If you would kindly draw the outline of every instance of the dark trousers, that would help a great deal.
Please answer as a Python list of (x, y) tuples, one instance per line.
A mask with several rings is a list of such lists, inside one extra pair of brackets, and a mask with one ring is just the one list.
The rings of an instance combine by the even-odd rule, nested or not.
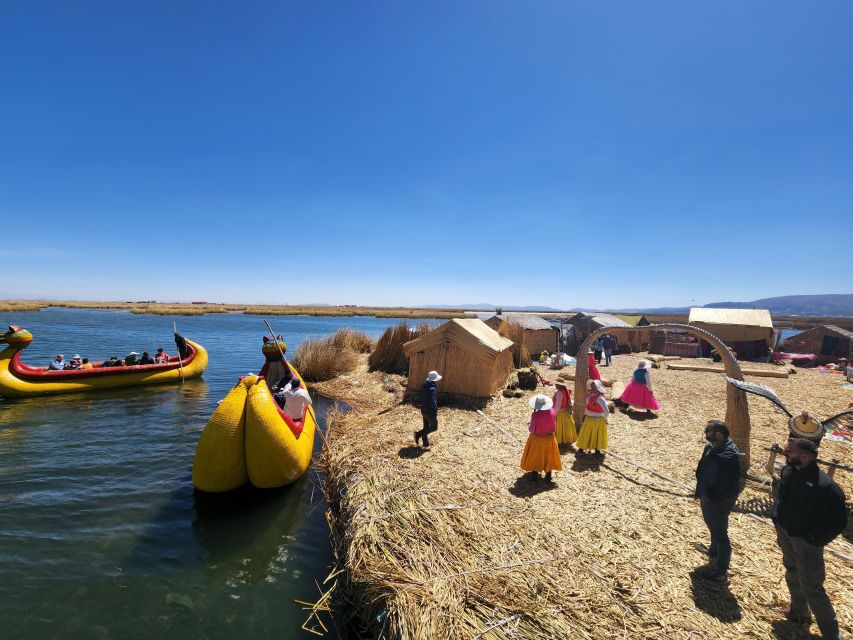
[(796, 616), (808, 617), (810, 609), (814, 617), (824, 640), (837, 640), (839, 636), (839, 627), (835, 612), (823, 585), (825, 577), (824, 547), (811, 545), (802, 537), (789, 536), (783, 529), (776, 527), (777, 540), (782, 552), (784, 566), (786, 570), (785, 578), (791, 597), (790, 612)]
[(611, 363), (612, 355), (612, 350), (608, 349), (604, 349), (604, 353), (605, 363), (608, 367)]
[(423, 426), (422, 430), (418, 431), (417, 435), (422, 438), (425, 446), (429, 446), (429, 442), (428, 435), (438, 430), (438, 422), (437, 413), (422, 413), (423, 421)]
[(712, 500), (706, 497), (701, 497), (700, 502), (703, 518), (708, 528), (711, 538), (709, 552), (712, 557), (716, 556), (716, 568), (721, 574), (726, 574), (729, 568), (732, 549), (728, 534), (728, 524), (729, 516), (736, 502), (736, 498), (721, 500)]
[(594, 350), (594, 354), (595, 360), (597, 364), (600, 364), (602, 355), (602, 351), (600, 350)]

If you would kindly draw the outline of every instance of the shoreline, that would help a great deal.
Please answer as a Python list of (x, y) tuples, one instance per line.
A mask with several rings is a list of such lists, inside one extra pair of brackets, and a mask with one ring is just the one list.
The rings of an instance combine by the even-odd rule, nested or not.
[[(780, 623), (787, 599), (780, 554), (766, 517), (770, 499), (767, 490), (749, 482), (730, 521), (734, 550), (731, 581), (726, 588), (700, 580), (695, 570), (705, 562), (695, 545), (708, 543), (698, 505), (683, 487), (694, 484), (693, 473), (702, 446), (701, 427), (707, 419), (725, 414), (725, 389), (716, 374), (655, 369), (655, 391), (665, 408), (654, 421), (617, 411), (610, 420), (611, 455), (598, 462), (564, 452), (554, 488), (526, 480), (518, 466), (526, 434), (527, 398), (493, 398), (480, 414), (466, 407), (441, 407), (439, 430), (429, 451), (414, 446), (411, 433), (421, 422), (417, 408), (402, 401), (401, 377), (367, 372), (364, 364), (355, 373), (314, 386), (321, 393), (353, 402), (353, 410), (330, 423), (322, 456), (333, 539), (348, 576), (347, 598), (359, 619), (371, 621), (390, 638), (433, 637), (476, 638), (530, 637), (535, 638), (578, 637), (612, 639), (614, 632), (631, 637), (682, 638), (697, 634), (721, 638), (763, 637), (806, 638), (800, 629)], [(837, 377), (801, 369), (795, 377), (770, 381), (787, 404), (827, 415), (849, 400)], [(853, 565), (827, 553), (827, 586), (844, 633), (853, 634)], [(768, 459), (763, 449), (787, 433), (783, 419), (767, 404), (751, 398), (753, 470)], [(637, 360), (632, 356), (616, 356), (607, 377), (626, 379)], [(853, 454), (841, 444), (826, 442), (823, 457), (853, 461)], [(850, 540), (839, 538), (829, 546), (848, 555), (853, 554)], [(836, 479), (853, 498), (853, 477), (840, 472)], [(541, 369), (546, 379), (554, 380), (558, 371)], [(637, 465), (665, 474), (670, 483)], [(553, 388), (540, 385), (536, 392), (553, 393)]]

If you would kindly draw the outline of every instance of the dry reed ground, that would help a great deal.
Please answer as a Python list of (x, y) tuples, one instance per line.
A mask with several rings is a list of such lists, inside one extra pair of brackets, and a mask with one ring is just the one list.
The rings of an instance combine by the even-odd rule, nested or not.
[[(321, 392), (353, 402), (360, 409), (331, 426), (324, 458), (332, 521), (350, 577), (352, 605), (369, 620), (387, 610), (384, 638), (407, 638), (807, 638), (804, 628), (782, 621), (788, 597), (772, 526), (745, 514), (767, 515), (768, 491), (748, 485), (729, 524), (734, 550), (730, 585), (704, 582), (694, 571), (706, 561), (695, 545), (709, 542), (698, 504), (685, 489), (609, 455), (600, 465), (566, 452), (554, 489), (523, 479), (519, 466), (529, 412), (526, 399), (494, 399), (484, 411), (499, 429), (472, 410), (441, 408), (440, 429), (430, 451), (413, 448), (412, 432), (421, 425), (418, 410), (387, 391), (384, 374), (368, 374), (362, 365), (353, 375), (323, 384)], [(724, 417), (724, 383), (717, 374), (654, 369), (654, 390), (664, 409), (653, 421), (618, 412), (610, 418), (611, 451), (689, 485), (703, 444), (702, 427), (707, 419)], [(773, 386), (791, 410), (808, 409), (823, 417), (845, 408), (853, 393), (842, 388), (840, 376), (802, 370), (787, 379), (751, 379)], [(853, 565), (827, 554), (827, 589), (835, 605), (844, 634), (853, 633)], [(786, 421), (764, 400), (751, 397), (753, 470), (767, 459), (762, 447), (784, 439)], [(618, 356), (602, 375), (626, 382), (635, 365), (636, 356)], [(824, 443), (822, 455), (853, 463), (853, 451), (835, 443)], [(836, 478), (853, 498), (853, 478), (840, 471)], [(832, 546), (853, 556), (851, 543), (837, 539)], [(542, 370), (552, 380), (557, 372)]]

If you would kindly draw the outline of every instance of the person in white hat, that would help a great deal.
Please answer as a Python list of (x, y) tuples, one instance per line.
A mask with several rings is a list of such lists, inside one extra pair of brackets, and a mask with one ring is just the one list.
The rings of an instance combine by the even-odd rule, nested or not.
[(552, 471), (561, 471), (562, 467), (559, 450), (555, 436), (556, 424), (556, 418), (552, 400), (543, 394), (538, 394), (529, 399), (529, 405), (533, 410), (528, 427), (529, 434), (521, 460), (521, 469), (530, 473), (532, 479), (538, 480), (540, 471), (545, 472), (545, 480), (550, 483)]
[(420, 445), (421, 439), (424, 447), (430, 447), (428, 434), (437, 431), (438, 427), (438, 422), (437, 413), (438, 409), (437, 396), (437, 388), (436, 383), (443, 378), (437, 371), (430, 371), (422, 385), (420, 394), (421, 406), (421, 411), (423, 419), (423, 428), (413, 433), (416, 444)]
[(139, 353), (132, 351), (125, 357), (124, 362), (125, 366), (132, 366), (138, 364), (138, 359)]
[(629, 405), (644, 409), (650, 414), (655, 411), (660, 410), (661, 406), (653, 394), (651, 380), (651, 362), (645, 359), (641, 359), (632, 375), (632, 379), (620, 396), (620, 400)]
[(600, 380), (589, 380), (590, 391), (586, 398), (583, 423), (577, 440), (578, 454), (583, 455), (586, 450), (594, 450), (596, 455), (601, 455), (602, 451), (606, 449), (608, 444), (608, 431), (607, 418), (609, 411), (604, 395), (605, 391)]

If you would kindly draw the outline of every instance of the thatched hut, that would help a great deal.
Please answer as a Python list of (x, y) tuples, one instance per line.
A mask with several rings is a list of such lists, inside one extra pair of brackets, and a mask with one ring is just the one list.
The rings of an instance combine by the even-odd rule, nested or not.
[(419, 388), (419, 384), (432, 369), (440, 372), (443, 377), (437, 386), (439, 392), (476, 398), (486, 398), (491, 396), (503, 386), (513, 369), (512, 350), (513, 344), (479, 319), (452, 319), (429, 332), (404, 344), (403, 348), (409, 360), (409, 389), (413, 394)]
[(505, 323), (515, 323), (522, 329), (522, 342), (530, 354), (536, 355), (544, 351), (552, 353), (558, 349), (559, 328), (540, 317), (532, 314), (507, 313), (493, 316), (484, 322), (495, 331), (500, 331), (501, 326)]
[(847, 358), (849, 362), (853, 356), (853, 332), (845, 330), (834, 325), (820, 325), (787, 338), (781, 345), (781, 350), (787, 352), (813, 354), (817, 356), (817, 363), (822, 364), (837, 362), (842, 358)]
[(651, 341), (651, 331), (647, 329), (641, 330), (652, 323), (642, 314), (613, 314), (615, 318), (621, 320), (634, 328), (641, 329), (640, 331), (622, 332), (622, 335), (617, 334), (617, 338), (622, 337), (621, 344), (628, 346), (632, 352), (640, 352), (648, 349)]
[(630, 324), (612, 314), (598, 313), (578, 313), (573, 315), (562, 317), (556, 319), (560, 324), (563, 341), (566, 352), (573, 355), (577, 354), (581, 344), (590, 333), (602, 328), (608, 328), (610, 333), (616, 340), (618, 345), (622, 344), (630, 333), (618, 330), (631, 328)]
[[(774, 328), (770, 312), (764, 309), (699, 308), (691, 308), (689, 316), (689, 324), (710, 332), (719, 338), (735, 352), (740, 360), (762, 359), (768, 355), (775, 345), (777, 333)], [(712, 347), (707, 341), (702, 341), (702, 354), (706, 356), (710, 354)]]

